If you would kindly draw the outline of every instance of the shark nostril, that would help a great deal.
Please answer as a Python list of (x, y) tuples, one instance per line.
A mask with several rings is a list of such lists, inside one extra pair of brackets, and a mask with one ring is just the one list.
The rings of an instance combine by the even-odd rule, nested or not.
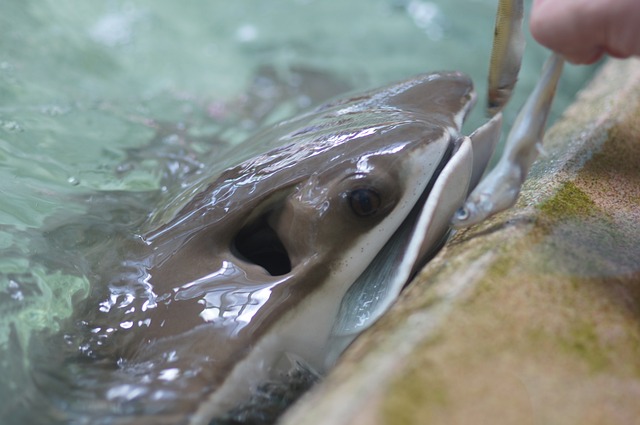
[(288, 254), (283, 244), (275, 231), (268, 224), (266, 217), (262, 218), (242, 229), (235, 238), (232, 245), (234, 252), (246, 261), (251, 262), (264, 268), (271, 276), (277, 276), (286, 274), (291, 271), (291, 262)]

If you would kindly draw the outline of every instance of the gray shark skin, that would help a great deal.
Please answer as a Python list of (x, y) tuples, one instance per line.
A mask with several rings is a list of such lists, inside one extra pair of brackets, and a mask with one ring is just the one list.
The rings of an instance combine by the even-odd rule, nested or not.
[[(37, 415), (48, 423), (107, 424), (206, 424), (243, 404), (262, 383), (278, 380), (297, 367), (322, 375), (347, 344), (385, 311), (407, 281), (443, 241), (452, 216), (482, 174), (493, 148), (499, 115), (469, 138), (460, 135), (461, 123), (476, 99), (470, 79), (459, 72), (425, 74), (370, 92), (336, 100), (266, 130), (240, 145), (230, 157), (242, 159), (234, 164), (222, 156), (223, 172), (176, 198), (178, 214), (152, 230), (128, 239), (116, 252), (105, 253), (99, 266), (103, 271), (65, 331), (61, 349), (39, 354), (48, 358), (37, 365), (32, 378), (46, 395), (38, 403)], [(362, 292), (370, 302), (366, 308), (359, 304)]]

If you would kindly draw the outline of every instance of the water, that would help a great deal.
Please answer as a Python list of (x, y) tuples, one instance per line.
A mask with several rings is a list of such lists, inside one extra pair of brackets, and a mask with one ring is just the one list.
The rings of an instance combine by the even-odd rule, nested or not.
[[(482, 104), (496, 2), (487, 0), (443, 0), (435, 2), (412, 0), (354, 0), (347, 2), (311, 0), (236, 0), (232, 2), (196, 1), (187, 6), (168, 0), (82, 2), (66, 0), (3, 0), (0, 22), (0, 292), (0, 418), (28, 380), (29, 364), (25, 357), (31, 335), (45, 331), (55, 331), (72, 310), (72, 305), (88, 293), (92, 258), (100, 258), (101, 249), (112, 250), (119, 237), (126, 239), (149, 214), (162, 222), (176, 207), (160, 210), (180, 191), (205, 175), (220, 158), (215, 155), (223, 146), (238, 143), (260, 126), (284, 118), (326, 98), (351, 89), (365, 89), (427, 71), (454, 69), (470, 73), (476, 82)], [(506, 116), (508, 124), (535, 81), (546, 52), (529, 41), (518, 91)], [(593, 69), (568, 66), (554, 108), (555, 116), (563, 110)], [(484, 120), (479, 107), (467, 125), (471, 129)]]

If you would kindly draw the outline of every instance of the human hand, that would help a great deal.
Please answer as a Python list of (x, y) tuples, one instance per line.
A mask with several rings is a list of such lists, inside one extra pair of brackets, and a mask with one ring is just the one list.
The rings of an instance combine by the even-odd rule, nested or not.
[(604, 53), (619, 58), (624, 58), (640, 54), (640, 0), (533, 0), (530, 22), (530, 29), (534, 38), (540, 43), (564, 56), (568, 61), (578, 64), (589, 64), (598, 60)]

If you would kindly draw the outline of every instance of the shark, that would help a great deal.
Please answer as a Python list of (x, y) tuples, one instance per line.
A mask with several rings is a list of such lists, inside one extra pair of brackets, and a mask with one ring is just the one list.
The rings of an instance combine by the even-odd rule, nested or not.
[[(466, 137), (461, 128), (477, 97), (470, 77), (457, 71), (421, 74), (368, 92), (345, 95), (261, 131), (219, 158), (219, 168), (203, 183), (186, 188), (175, 200), (168, 219), (128, 238), (117, 251), (104, 254), (102, 269), (109, 270), (74, 314), (57, 350), (45, 350), (34, 361), (33, 380), (49, 394), (39, 398), (38, 413), (47, 423), (136, 424), (185, 424), (270, 423), (284, 407), (268, 397), (292, 381), (306, 388), (330, 369), (342, 351), (389, 308), (404, 286), (444, 244), (452, 226), (489, 214), (486, 197), (499, 190), (479, 185), (500, 136), (502, 116), (498, 109), (489, 121)], [(542, 119), (523, 119), (514, 142), (534, 148), (542, 133), (560, 68), (555, 65), (520, 115)], [(506, 73), (516, 73), (520, 58), (509, 58)], [(510, 168), (524, 162), (511, 150)], [(503, 49), (507, 55), (522, 54), (519, 46)], [(514, 79), (509, 78), (506, 91), (511, 91)], [(478, 199), (477, 187), (488, 193)], [(255, 407), (266, 399), (267, 408)], [(530, 166), (530, 154), (522, 168)]]
[(446, 239), (450, 219), (479, 179), (495, 145), (499, 116), (468, 137), (461, 134), (461, 127), (476, 98), (470, 78), (456, 71), (420, 75), (382, 88), (337, 99), (260, 132), (228, 154), (236, 163), (222, 166), (217, 175), (197, 187), (190, 187), (175, 199), (177, 213), (163, 223), (127, 238), (115, 252), (101, 254), (97, 260), (100, 278), (65, 328), (61, 349), (47, 350), (36, 362), (34, 377), (41, 388), (49, 388), (44, 418), (72, 418), (76, 423), (207, 424), (243, 407), (262, 384), (282, 381), (300, 371), (313, 381), (327, 371), (345, 347), (384, 313), (413, 274), (433, 255)]

